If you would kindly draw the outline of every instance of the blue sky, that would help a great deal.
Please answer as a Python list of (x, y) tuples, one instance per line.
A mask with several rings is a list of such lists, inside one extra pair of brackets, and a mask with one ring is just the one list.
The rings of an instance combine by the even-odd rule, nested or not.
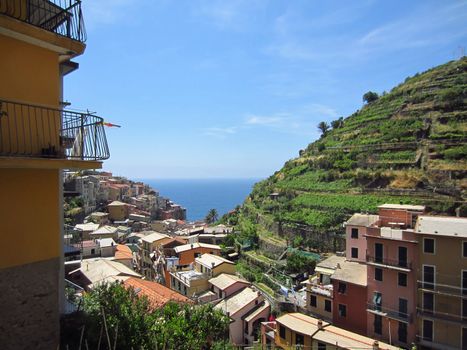
[(316, 124), (350, 114), (362, 106), (362, 95), (369, 90), (380, 92), (389, 90), (409, 76), (459, 57), (460, 48), (467, 44), (467, 1), (386, 1), (366, 0), (358, 1), (224, 0), (84, 0), (83, 8), (88, 37), (86, 53), (75, 60), (81, 64), (79, 70), (66, 77), (65, 96), (75, 109), (88, 109), (123, 128), (106, 128), (112, 158), (104, 163), (105, 169), (133, 178), (253, 178), (269, 176), (319, 136)]

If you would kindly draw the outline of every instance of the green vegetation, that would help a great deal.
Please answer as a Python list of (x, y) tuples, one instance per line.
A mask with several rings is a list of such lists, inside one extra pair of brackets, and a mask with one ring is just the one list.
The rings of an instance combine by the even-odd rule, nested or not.
[(218, 214), (217, 210), (213, 208), (214, 209), (210, 209), (205, 218), (205, 222), (209, 224), (212, 224), (218, 221)]
[(84, 312), (80, 314), (74, 314), (64, 324), (75, 327), (62, 327), (62, 338), (63, 348), (76, 348), (79, 343), (88, 345), (80, 347), (96, 349), (99, 343), (101, 349), (185, 349), (218, 348), (218, 341), (222, 344), (227, 337), (229, 318), (220, 311), (213, 309), (212, 305), (204, 305), (198, 306), (170, 303), (160, 309), (152, 310), (149, 306), (147, 298), (143, 296), (139, 297), (133, 289), (126, 289), (118, 282), (111, 284), (105, 284), (84, 295)]
[[(467, 190), (465, 179), (467, 172), (467, 58), (462, 58), (410, 77), (387, 93), (368, 92), (362, 97), (365, 103), (362, 108), (346, 118), (340, 118), (329, 123), (321, 122), (318, 127), (322, 134), (321, 138), (299, 151), (299, 157), (287, 161), (282, 168), (267, 179), (257, 183), (243, 205), (224, 219), (236, 223), (240, 235), (248, 235), (253, 231), (273, 243), (273, 236), (289, 241), (289, 245), (320, 250), (321, 240), (317, 234), (338, 234), (343, 232), (342, 223), (356, 212), (376, 213), (379, 205), (386, 203), (423, 204), (433, 213), (453, 215), (458, 207), (465, 213)], [(257, 254), (270, 256), (267, 251)]]

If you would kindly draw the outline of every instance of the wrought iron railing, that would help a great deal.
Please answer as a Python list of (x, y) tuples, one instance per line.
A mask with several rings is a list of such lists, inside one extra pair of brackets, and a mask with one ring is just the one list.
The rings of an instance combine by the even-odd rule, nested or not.
[(82, 42), (86, 42), (86, 33), (82, 13), (80, 0), (0, 0), (0, 13), (62, 36)]
[(394, 319), (404, 321), (410, 323), (412, 323), (412, 313), (408, 313), (400, 311), (399, 310), (383, 306), (378, 304), (372, 303), (367, 303), (367, 310), (380, 315)]
[(110, 155), (108, 147), (102, 118), (92, 114), (75, 112), (3, 100), (0, 100), (0, 156), (17, 157), (32, 157), (89, 160), (103, 160), (108, 159)]
[(404, 260), (395, 260), (377, 256), (367, 255), (366, 257), (366, 261), (370, 263), (377, 264), (385, 265), (389, 266), (402, 268), (407, 269), (412, 269), (412, 263), (408, 261)]

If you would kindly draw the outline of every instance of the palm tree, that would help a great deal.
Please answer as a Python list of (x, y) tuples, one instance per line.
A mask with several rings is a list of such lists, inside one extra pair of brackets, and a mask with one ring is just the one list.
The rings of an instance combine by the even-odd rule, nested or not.
[(210, 209), (205, 218), (206, 223), (211, 224), (217, 221), (218, 221), (218, 215), (217, 210), (213, 208), (214, 209)]
[(319, 123), (317, 127), (318, 127), (318, 128), (322, 133), (322, 135), (325, 135), (329, 129), (329, 125), (325, 122), (323, 121)]

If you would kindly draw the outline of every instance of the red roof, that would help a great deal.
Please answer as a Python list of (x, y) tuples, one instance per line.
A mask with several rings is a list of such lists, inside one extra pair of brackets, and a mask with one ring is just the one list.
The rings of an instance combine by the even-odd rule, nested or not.
[(158, 283), (137, 278), (131, 277), (124, 281), (124, 286), (128, 288), (132, 287), (136, 291), (138, 295), (144, 295), (148, 298), (150, 305), (154, 308), (158, 308), (162, 307), (169, 302), (172, 301), (180, 303), (192, 303), (192, 301), (186, 297)]
[(132, 253), (131, 249), (127, 246), (122, 244), (117, 244), (115, 255), (115, 259), (132, 259)]

